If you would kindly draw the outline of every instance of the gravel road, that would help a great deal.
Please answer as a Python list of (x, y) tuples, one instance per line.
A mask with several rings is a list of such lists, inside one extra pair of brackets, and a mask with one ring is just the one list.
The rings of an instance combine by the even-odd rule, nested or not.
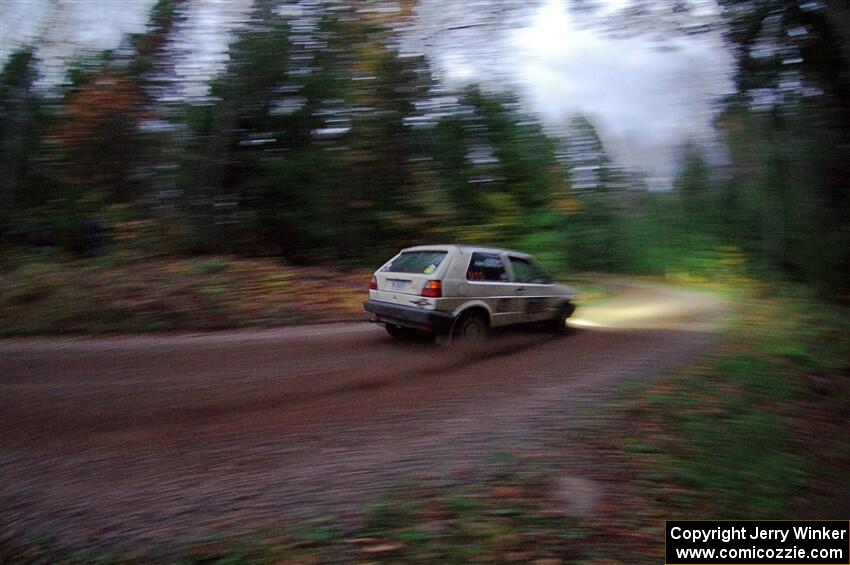
[(50, 537), (70, 546), (123, 548), (151, 542), (171, 543), (246, 532), (317, 513), (347, 515), (401, 481), (474, 482), (497, 453), (533, 450), (558, 433), (583, 422), (626, 381), (650, 377), (680, 365), (709, 346), (724, 303), (714, 295), (656, 286), (627, 286), (609, 301), (580, 309), (575, 316), (576, 333), (562, 338), (531, 331), (503, 332), (481, 349), (440, 348), (429, 344), (395, 342), (379, 327), (358, 323), (195, 335), (58, 340), (36, 339), (0, 341), (0, 530), (5, 541)]

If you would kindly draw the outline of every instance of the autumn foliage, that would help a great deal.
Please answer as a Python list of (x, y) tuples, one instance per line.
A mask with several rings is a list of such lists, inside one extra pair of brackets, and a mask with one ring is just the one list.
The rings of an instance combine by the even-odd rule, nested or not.
[(139, 143), (139, 133), (138, 126), (145, 113), (143, 96), (133, 79), (108, 69), (99, 72), (77, 90), (68, 95), (65, 103), (63, 120), (57, 129), (48, 137), (57, 147), (54, 169), (62, 182), (79, 188), (121, 191), (126, 188), (127, 180), (132, 171), (133, 153)]

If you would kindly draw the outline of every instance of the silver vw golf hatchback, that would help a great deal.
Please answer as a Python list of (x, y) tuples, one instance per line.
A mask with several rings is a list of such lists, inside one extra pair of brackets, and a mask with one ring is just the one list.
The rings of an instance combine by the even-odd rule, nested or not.
[(423, 331), (443, 338), (473, 341), (484, 338), (492, 328), (516, 324), (543, 323), (557, 333), (566, 333), (566, 321), (574, 311), (575, 289), (553, 282), (530, 255), (506, 249), (465, 245), (427, 245), (404, 249), (377, 270), (371, 280), (369, 298), (364, 304), (373, 321), (384, 325), (390, 335), (403, 339)]

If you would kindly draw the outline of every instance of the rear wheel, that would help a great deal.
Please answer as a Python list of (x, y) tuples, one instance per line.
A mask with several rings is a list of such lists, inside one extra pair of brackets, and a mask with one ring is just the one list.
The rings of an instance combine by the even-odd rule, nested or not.
[(453, 339), (465, 343), (475, 343), (483, 341), (488, 336), (489, 330), (489, 325), (484, 317), (476, 313), (465, 314), (456, 324), (453, 333)]

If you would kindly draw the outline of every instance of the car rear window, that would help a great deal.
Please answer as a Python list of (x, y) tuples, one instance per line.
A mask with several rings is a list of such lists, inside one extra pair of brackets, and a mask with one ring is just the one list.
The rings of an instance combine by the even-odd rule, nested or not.
[(507, 281), (507, 275), (504, 264), (499, 254), (492, 253), (476, 252), (472, 254), (466, 277), (469, 281)]
[(434, 273), (446, 256), (447, 251), (430, 251), (425, 250), (417, 251), (403, 252), (388, 265), (381, 270), (387, 272), (425, 274), (430, 274)]

